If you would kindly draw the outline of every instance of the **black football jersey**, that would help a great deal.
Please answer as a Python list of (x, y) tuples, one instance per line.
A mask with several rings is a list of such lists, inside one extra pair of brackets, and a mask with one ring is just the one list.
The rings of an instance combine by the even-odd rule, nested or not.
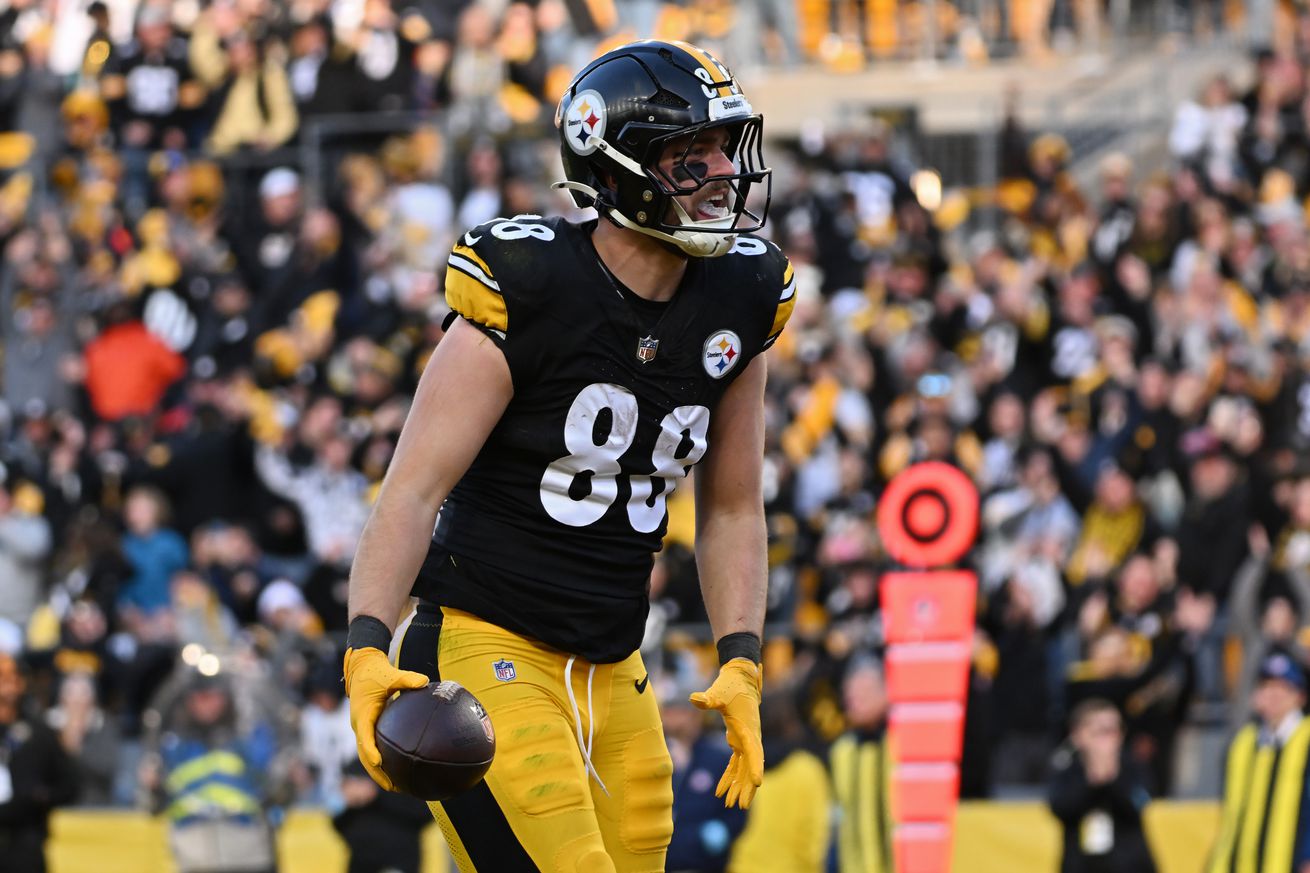
[(792, 268), (775, 244), (749, 236), (739, 237), (731, 253), (717, 259), (691, 259), (676, 295), (664, 305), (643, 300), (618, 284), (602, 263), (590, 239), (595, 224), (522, 216), (491, 221), (467, 232), (452, 249), (445, 277), (446, 299), (452, 310), (492, 337), (506, 357), (514, 387), (514, 397), (471, 466), (442, 506), (429, 555), (414, 591), (417, 595), (463, 610), (594, 662), (620, 661), (639, 646), (648, 609), (647, 586), (654, 553), (660, 549), (667, 521), (665, 500), (707, 450), (711, 418), (724, 391), (780, 334), (795, 303)]

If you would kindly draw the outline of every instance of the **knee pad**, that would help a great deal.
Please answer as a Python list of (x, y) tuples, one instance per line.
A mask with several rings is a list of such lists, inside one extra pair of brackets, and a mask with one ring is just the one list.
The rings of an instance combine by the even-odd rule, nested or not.
[(591, 834), (566, 844), (557, 853), (552, 873), (617, 873), (616, 868), (611, 858), (604, 850), (599, 834)]

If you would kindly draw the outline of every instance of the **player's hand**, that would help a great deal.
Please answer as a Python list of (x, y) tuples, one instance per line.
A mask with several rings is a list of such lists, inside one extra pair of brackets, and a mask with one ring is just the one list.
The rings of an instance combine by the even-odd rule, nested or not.
[(398, 691), (421, 688), (429, 684), (429, 678), (422, 673), (400, 670), (392, 665), (384, 652), (377, 648), (368, 647), (359, 649), (350, 648), (346, 651), (343, 668), (346, 692), (349, 698), (350, 723), (356, 737), (359, 760), (376, 783), (387, 791), (394, 791), (394, 785), (381, 768), (381, 754), (376, 745), (375, 725), (389, 698)]
[(721, 667), (717, 678), (707, 691), (690, 694), (690, 701), (701, 710), (714, 709), (721, 713), (725, 721), (727, 740), (732, 750), (730, 761), (716, 789), (716, 797), (725, 797), (725, 805), (748, 809), (758, 788), (762, 784), (764, 764), (760, 715), (762, 668), (746, 658), (733, 658)]

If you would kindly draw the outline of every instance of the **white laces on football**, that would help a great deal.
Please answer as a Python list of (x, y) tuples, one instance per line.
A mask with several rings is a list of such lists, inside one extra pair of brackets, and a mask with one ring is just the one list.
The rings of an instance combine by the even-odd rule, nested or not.
[(581, 722), (581, 715), (571, 683), (571, 672), (577, 656), (570, 656), (565, 667), (565, 684), (572, 712), (579, 748), (583, 755), (586, 769), (597, 782), (603, 792), (608, 796), (609, 792), (598, 773), (592, 761), (591, 756), (593, 746), (595, 722), (592, 699), (592, 688), (596, 665), (590, 664), (587, 681), (587, 694), (588, 734), (584, 743)]

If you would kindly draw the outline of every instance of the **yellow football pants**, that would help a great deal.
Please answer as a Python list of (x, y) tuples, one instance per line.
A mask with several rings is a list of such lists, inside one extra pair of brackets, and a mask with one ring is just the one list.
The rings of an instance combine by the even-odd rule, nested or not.
[(459, 683), (476, 696), (490, 715), (496, 738), (496, 756), (485, 780), (473, 789), (446, 802), (430, 804), (461, 873), (662, 873), (672, 829), (672, 767), (663, 734), (655, 696), (639, 652), (616, 664), (593, 664), (561, 653), (463, 612), (422, 602), (403, 631), (396, 657), (401, 667)]

